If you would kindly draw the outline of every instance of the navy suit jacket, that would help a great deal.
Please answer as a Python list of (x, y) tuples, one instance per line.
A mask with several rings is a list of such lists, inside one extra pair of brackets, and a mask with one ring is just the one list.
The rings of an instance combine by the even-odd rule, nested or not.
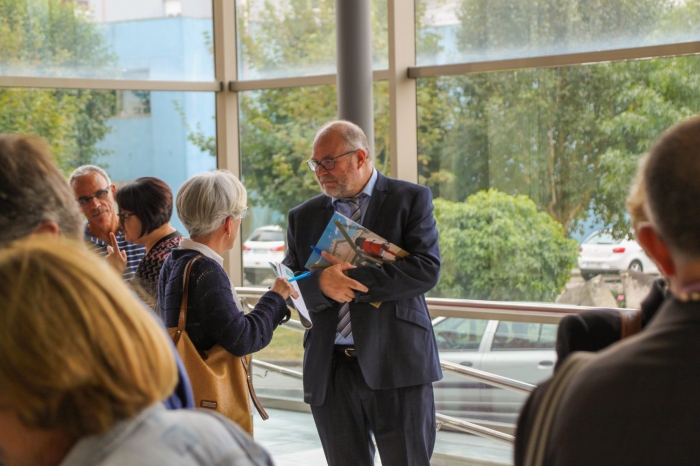
[[(431, 383), (442, 378), (436, 342), (424, 295), (438, 282), (440, 267), (438, 237), (430, 190), (420, 185), (388, 178), (379, 173), (362, 225), (408, 252), (410, 256), (380, 267), (365, 266), (347, 271), (348, 275), (369, 288), (369, 293), (358, 293), (350, 308), (352, 329), (358, 361), (366, 382), (371, 389), (387, 389)], [(314, 326), (306, 332), (304, 340), (304, 397), (306, 402), (313, 405), (323, 404), (329, 379), (340, 304), (321, 294), (318, 283), (321, 270), (312, 270), (311, 276), (298, 282)], [(331, 197), (321, 194), (289, 211), (288, 248), (284, 263), (294, 271), (301, 271), (334, 213)], [(377, 308), (368, 303), (380, 301), (381, 307)]]

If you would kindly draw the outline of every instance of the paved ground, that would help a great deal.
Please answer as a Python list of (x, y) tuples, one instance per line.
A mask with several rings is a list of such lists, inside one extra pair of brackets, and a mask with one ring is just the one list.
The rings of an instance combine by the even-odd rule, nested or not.
[[(311, 414), (275, 409), (267, 409), (270, 417), (266, 422), (255, 416), (255, 440), (264, 446), (271, 454), (277, 466), (327, 466)], [(439, 431), (432, 464), (438, 466), (478, 464), (479, 465), (512, 465), (512, 447), (507, 444), (466, 434)], [(376, 466), (382, 463), (377, 455)]]

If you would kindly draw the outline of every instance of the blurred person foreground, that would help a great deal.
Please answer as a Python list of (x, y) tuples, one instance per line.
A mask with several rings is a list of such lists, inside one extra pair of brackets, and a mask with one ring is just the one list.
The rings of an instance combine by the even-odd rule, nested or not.
[(269, 457), (236, 425), (216, 413), (187, 410), (167, 411), (160, 402), (172, 392), (177, 380), (176, 364), (167, 335), (114, 271), (79, 244), (44, 235), (17, 241), (11, 246), (0, 251), (0, 463), (6, 466), (26, 465), (49, 466), (145, 464), (154, 465), (208, 465), (212, 464), (271, 465)]
[(700, 449), (694, 436), (700, 426), (700, 407), (695, 388), (700, 382), (700, 366), (696, 356), (700, 350), (700, 248), (697, 240), (700, 229), (700, 184), (700, 117), (696, 116), (666, 131), (653, 146), (641, 166), (641, 175), (633, 187), (628, 204), (633, 220), (638, 241), (666, 279), (668, 290), (654, 290), (646, 300), (659, 307), (641, 332), (596, 354), (575, 353), (567, 357), (553, 378), (537, 387), (524, 407), (518, 423), (515, 448), (515, 465), (581, 466), (585, 465), (700, 464)]

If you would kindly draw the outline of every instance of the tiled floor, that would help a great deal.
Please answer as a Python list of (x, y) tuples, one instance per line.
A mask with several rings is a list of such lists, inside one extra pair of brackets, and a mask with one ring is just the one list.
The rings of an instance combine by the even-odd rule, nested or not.
[[(255, 420), (255, 440), (264, 446), (271, 454), (277, 466), (327, 466), (311, 414), (275, 409), (267, 409), (271, 419), (262, 422), (257, 416)], [(439, 431), (432, 462), (434, 466), (480, 465), (485, 466), (503, 466), (512, 464), (512, 447), (507, 444), (466, 434)], [(377, 454), (376, 465), (381, 464)]]

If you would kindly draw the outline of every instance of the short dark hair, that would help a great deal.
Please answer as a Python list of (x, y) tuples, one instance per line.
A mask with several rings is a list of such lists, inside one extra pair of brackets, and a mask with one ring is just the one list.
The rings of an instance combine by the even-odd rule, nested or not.
[(30, 235), (41, 223), (49, 221), (54, 222), (58, 225), (60, 234), (76, 239), (82, 236), (82, 221), (78, 204), (75, 200), (73, 191), (55, 163), (49, 144), (43, 139), (37, 136), (16, 134), (0, 134), (0, 212), (0, 247), (5, 247), (15, 240)]
[(688, 255), (694, 258), (700, 258), (700, 201), (700, 129), (700, 116), (696, 116), (681, 123), (664, 133), (651, 149), (644, 170), (644, 181), (650, 218), (660, 236), (674, 252)]
[(141, 177), (117, 190), (116, 199), (119, 208), (133, 212), (141, 222), (142, 226), (140, 236), (150, 233), (171, 220), (173, 200), (171, 188), (163, 181), (154, 177)]

